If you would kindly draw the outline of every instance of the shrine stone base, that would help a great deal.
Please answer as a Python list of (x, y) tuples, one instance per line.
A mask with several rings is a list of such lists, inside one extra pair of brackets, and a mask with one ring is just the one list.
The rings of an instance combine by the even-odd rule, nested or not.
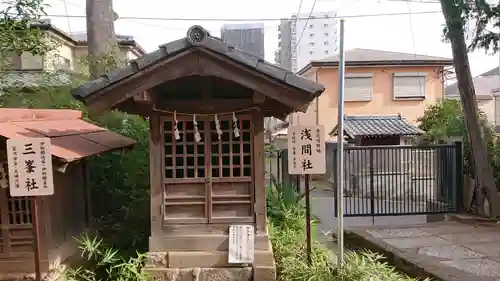
[(276, 267), (272, 248), (267, 229), (255, 235), (254, 246), (254, 260), (252, 264), (228, 264), (229, 248), (229, 224), (208, 224), (178, 225), (170, 224), (157, 229), (152, 228), (152, 234), (149, 239), (149, 254), (143, 272), (154, 277), (154, 281), (276, 281)]
[(213, 251), (209, 252), (201, 251), (180, 251), (158, 252), (149, 252), (147, 262), (142, 271), (150, 276), (156, 281), (276, 281), (276, 268), (271, 247), (267, 250), (255, 250), (255, 258), (253, 264), (248, 264), (236, 265), (228, 263), (228, 251)]

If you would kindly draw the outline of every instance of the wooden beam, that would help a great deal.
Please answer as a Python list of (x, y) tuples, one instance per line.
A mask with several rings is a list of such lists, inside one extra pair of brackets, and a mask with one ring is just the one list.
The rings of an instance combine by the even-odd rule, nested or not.
[(225, 112), (239, 111), (252, 108), (256, 106), (252, 99), (211, 99), (203, 101), (197, 100), (188, 100), (184, 101), (180, 100), (172, 100), (165, 99), (157, 101), (155, 108), (159, 110), (165, 110), (171, 112), (175, 111), (192, 114), (207, 114)]
[(151, 103), (152, 100), (150, 95), (148, 91), (145, 91), (134, 95), (133, 98), (134, 101), (140, 103)]
[(256, 225), (256, 234), (258, 235), (267, 234), (266, 211), (266, 194), (264, 152), (264, 117), (261, 112), (255, 112), (252, 119), (253, 139), (253, 173), (254, 203), (254, 209)]
[(151, 236), (154, 237), (160, 234), (163, 220), (164, 188), (165, 186), (163, 182), (164, 174), (164, 167), (162, 158), (164, 158), (163, 149), (163, 123), (160, 118), (159, 114), (154, 113), (150, 116), (149, 123), (149, 159), (150, 181), (151, 190), (150, 195), (150, 200)]
[(153, 106), (151, 105), (153, 104), (145, 103), (140, 103), (136, 102), (131, 98), (117, 105), (115, 108), (119, 110), (127, 113), (134, 114), (146, 117), (151, 115)]
[(266, 98), (266, 96), (261, 93), (257, 92), (254, 92), (253, 96), (253, 100), (255, 104), (263, 104), (265, 102)]

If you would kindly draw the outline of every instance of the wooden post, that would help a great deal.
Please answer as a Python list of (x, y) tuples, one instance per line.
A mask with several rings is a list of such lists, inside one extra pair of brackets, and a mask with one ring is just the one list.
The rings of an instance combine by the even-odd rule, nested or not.
[(39, 219), (39, 209), (38, 211), (39, 198), (37, 197), (32, 197), (32, 224), (34, 235), (34, 253), (35, 275), (35, 280), (37, 281), (41, 281), (42, 279), (41, 266), (41, 259), (40, 261), (41, 252), (40, 254), (41, 248), (40, 238)]
[(461, 16), (461, 8), (453, 4), (458, 1), (444, 0), (440, 0), (442, 10), (449, 32), (449, 39), (451, 43), (455, 70), (461, 101), (463, 108), (472, 157), (470, 162), (473, 166), (474, 175), (477, 185), (473, 196), (469, 200), (469, 207), (475, 205), (479, 214), (484, 215), (483, 205), (485, 200), (485, 194), (489, 200), (490, 212), (489, 217), (495, 217), (500, 215), (500, 204), (492, 169), (489, 161), (484, 136), (481, 125), (478, 119), (478, 109), (474, 86), (469, 63), (466, 44), (464, 36), (463, 23)]
[(305, 189), (306, 211), (306, 248), (307, 260), (310, 265), (312, 263), (311, 254), (312, 250), (311, 243), (312, 243), (311, 239), (311, 221), (310, 200), (310, 175), (306, 173), (305, 178)]

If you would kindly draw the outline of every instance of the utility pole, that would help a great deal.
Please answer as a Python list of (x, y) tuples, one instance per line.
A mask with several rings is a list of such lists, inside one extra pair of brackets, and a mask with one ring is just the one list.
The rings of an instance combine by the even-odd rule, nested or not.
[[(478, 214), (493, 217), (500, 216), (500, 211), (499, 207), (500, 202), (496, 187), (492, 169), (490, 164), (483, 132), (478, 116), (478, 107), (468, 57), (467, 48), (464, 36), (464, 32), (463, 21), (461, 15), (461, 8), (456, 4), (457, 0), (440, 0), (443, 13), (449, 33), (449, 39), (451, 43), (457, 82), (464, 114), (471, 154), (470, 162), (473, 167), (475, 185), (473, 197), (469, 201), (469, 207), (475, 207)], [(489, 207), (489, 214), (485, 214), (484, 205), (486, 199), (488, 199)]]
[(102, 59), (103, 56), (112, 55), (119, 55), (116, 36), (114, 29), (114, 21), (118, 18), (117, 14), (113, 11), (112, 4), (112, 0), (86, 0), (87, 32), (89, 71), (93, 80), (106, 71), (106, 65), (102, 65), (108, 61)]

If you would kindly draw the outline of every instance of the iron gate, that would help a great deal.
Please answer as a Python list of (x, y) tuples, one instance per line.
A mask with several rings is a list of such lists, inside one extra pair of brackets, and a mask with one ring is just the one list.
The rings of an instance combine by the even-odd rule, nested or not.
[[(461, 205), (462, 200), (463, 176), (463, 166), (462, 143), (447, 144), (416, 146), (346, 146), (344, 154), (345, 159), (344, 172), (344, 216), (349, 217), (374, 216), (390, 216), (447, 213), (456, 212)], [(333, 159), (337, 159), (337, 150), (333, 149)], [(337, 208), (335, 208), (335, 216), (337, 216)], [(333, 170), (337, 170), (334, 163)], [(337, 174), (334, 172), (334, 180)]]

